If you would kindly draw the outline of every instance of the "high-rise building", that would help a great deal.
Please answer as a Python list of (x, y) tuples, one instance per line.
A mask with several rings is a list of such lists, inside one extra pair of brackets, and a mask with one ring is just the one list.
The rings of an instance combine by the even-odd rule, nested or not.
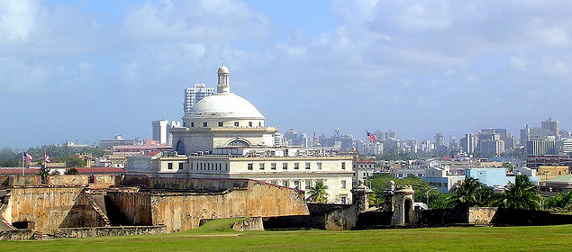
[(185, 114), (189, 112), (194, 105), (195, 104), (202, 99), (213, 94), (214, 92), (214, 88), (207, 88), (206, 85), (201, 83), (202, 84), (195, 84), (193, 88), (186, 88), (185, 91), (184, 110)]
[(167, 143), (168, 131), (168, 124), (169, 122), (167, 120), (163, 119), (164, 120), (160, 120), (152, 121), (153, 132), (153, 136), (152, 140), (157, 141), (161, 144), (165, 144)]
[(176, 127), (180, 127), (180, 122), (173, 121), (169, 122), (169, 121), (164, 119), (162, 120), (152, 121), (153, 131), (153, 141), (157, 141), (161, 144), (166, 145), (172, 145), (172, 134), (170, 133), (170, 129)]
[(435, 139), (435, 145), (438, 146), (442, 146), (444, 145), (443, 138), (443, 134), (442, 132), (438, 132), (437, 134), (436, 132)]
[(560, 131), (559, 126), (559, 121), (555, 121), (551, 119), (553, 118), (549, 118), (548, 120), (544, 121), (541, 122), (541, 125), (542, 129), (547, 131), (551, 133), (550, 134), (556, 137), (556, 140), (559, 140), (559, 135)]

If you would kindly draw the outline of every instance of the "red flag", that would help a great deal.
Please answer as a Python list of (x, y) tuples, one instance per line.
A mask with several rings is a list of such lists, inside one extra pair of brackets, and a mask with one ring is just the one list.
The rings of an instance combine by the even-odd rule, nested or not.
[(377, 141), (377, 137), (376, 135), (366, 131), (367, 133), (367, 140), (372, 141), (370, 142), (375, 142)]
[(32, 157), (29, 153), (25, 152), (24, 153), (24, 161), (28, 163), (29, 162), (31, 162), (32, 158)]
[(50, 163), (51, 162), (49, 157), (48, 154), (45, 154), (45, 158), (43, 159), (45, 159), (45, 163)]

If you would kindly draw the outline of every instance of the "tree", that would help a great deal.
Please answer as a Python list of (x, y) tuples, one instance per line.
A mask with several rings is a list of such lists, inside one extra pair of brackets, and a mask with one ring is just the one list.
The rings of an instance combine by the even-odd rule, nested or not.
[(569, 193), (560, 193), (554, 197), (550, 197), (545, 200), (545, 207), (552, 210), (561, 211), (572, 211), (572, 191), (567, 192)]
[[(389, 184), (389, 181), (394, 180), (396, 185), (411, 185), (413, 190), (415, 191), (415, 201), (426, 202), (426, 198), (425, 194), (428, 190), (432, 188), (427, 182), (419, 178), (414, 176), (410, 176), (402, 179), (397, 179), (388, 174), (374, 174), (372, 178), (366, 180), (372, 183), (365, 185), (370, 185), (370, 189), (374, 192), (370, 196), (370, 203), (373, 205), (380, 205), (384, 202), (383, 191), (386, 190)], [(431, 192), (436, 194), (439, 192)]]
[(47, 169), (43, 167), (37, 172), (37, 175), (41, 177), (41, 182), (42, 184), (46, 184), (47, 182), (47, 176), (51, 175), (50, 174), (48, 170), (49, 169)]
[(514, 167), (511, 163), (505, 162), (503, 164), (502, 162), (502, 167), (509, 170), (511, 172), (513, 172), (514, 168)]
[(493, 201), (493, 190), (487, 187), (476, 179), (471, 177), (466, 177), (464, 181), (463, 181), (451, 190), (452, 195), (449, 199), (454, 207), (462, 208), (473, 207), (481, 207), (488, 206), (492, 205)]
[(323, 203), (321, 204), (327, 203), (327, 199), (328, 193), (325, 191), (328, 189), (328, 185), (324, 185), (322, 181), (318, 181), (315, 186), (310, 188), (309, 192), (309, 196), (308, 200), (312, 202), (319, 203)]
[(0, 167), (17, 167), (21, 165), (22, 156), (18, 154), (13, 152), (10, 148), (4, 148), (0, 150)]
[(63, 174), (68, 175), (76, 175), (80, 174), (78, 170), (76, 168), (72, 167), (73, 168), (70, 168)]
[(508, 189), (503, 192), (501, 201), (498, 203), (502, 207), (516, 209), (535, 210), (539, 210), (541, 206), (540, 201), (541, 203), (542, 198), (539, 194), (537, 187), (529, 180), (528, 176), (522, 175), (517, 175), (515, 178), (515, 184), (509, 182)]

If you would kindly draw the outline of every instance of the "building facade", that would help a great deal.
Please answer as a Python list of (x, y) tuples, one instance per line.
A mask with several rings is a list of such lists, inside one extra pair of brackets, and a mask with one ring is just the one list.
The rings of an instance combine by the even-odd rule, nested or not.
[(206, 85), (201, 83), (202, 84), (194, 84), (194, 87), (185, 89), (184, 110), (185, 114), (190, 111), (192, 107), (202, 99), (211, 95), (214, 93), (214, 88), (207, 88)]
[(127, 160), (128, 171), (135, 174), (147, 174), (153, 176), (207, 178), (242, 178), (253, 179), (291, 188), (307, 191), (319, 182), (323, 182), (327, 186), (328, 202), (349, 204), (352, 200), (350, 191), (352, 187), (353, 163), (353, 156), (340, 154), (318, 149), (276, 146), (276, 135), (278, 128), (265, 126), (265, 117), (248, 100), (230, 92), (228, 68), (223, 65), (217, 70), (218, 79), (217, 92), (200, 100), (185, 113), (182, 126), (169, 129), (173, 136), (173, 150), (158, 157), (132, 157)]

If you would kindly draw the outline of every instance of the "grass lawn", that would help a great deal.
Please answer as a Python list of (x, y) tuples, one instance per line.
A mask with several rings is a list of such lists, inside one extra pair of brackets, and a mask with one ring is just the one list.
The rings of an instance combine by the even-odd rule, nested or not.
[(237, 232), (229, 229), (232, 221), (226, 220), (210, 221), (201, 228), (186, 232), (158, 235), (103, 237), (76, 239), (64, 239), (33, 241), (0, 241), (0, 251), (121, 251), (125, 252), (140, 251), (288, 251), (296, 250), (313, 251), (430, 251), (436, 250), (461, 251), (572, 251), (572, 225), (529, 227), (462, 227), (411, 229), (396, 229), (345, 231), (308, 230), (296, 231), (273, 231)]

